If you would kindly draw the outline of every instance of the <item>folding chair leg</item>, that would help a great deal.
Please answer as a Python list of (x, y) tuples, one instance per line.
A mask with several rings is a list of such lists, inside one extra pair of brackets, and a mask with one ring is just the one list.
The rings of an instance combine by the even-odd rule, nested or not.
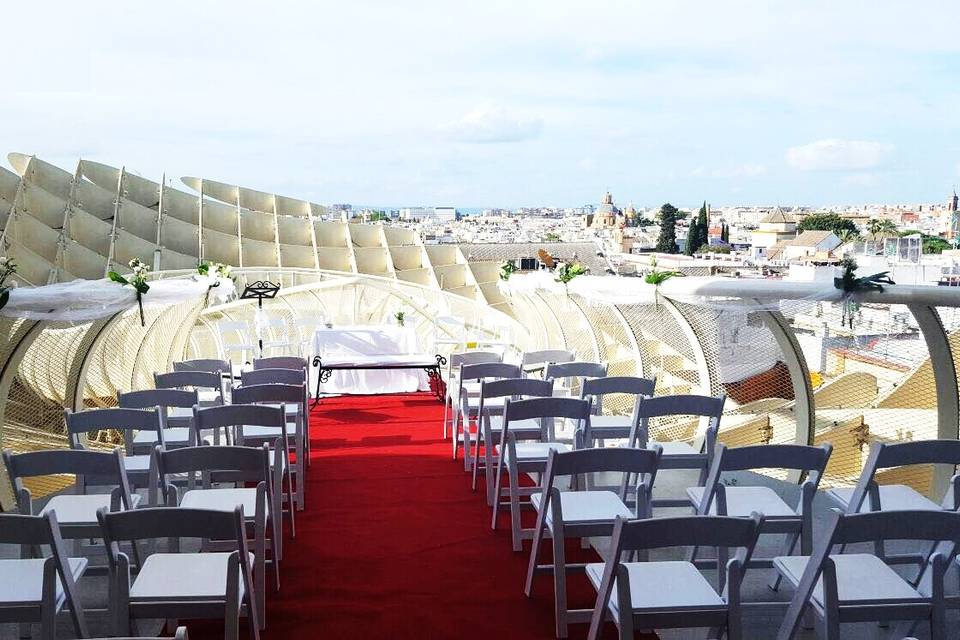
[(553, 553), (553, 566), (555, 601), (555, 625), (557, 638), (566, 638), (568, 634), (566, 585), (565, 556), (565, 539), (562, 526), (554, 527), (554, 536), (552, 541)]
[[(475, 492), (477, 488), (477, 479), (480, 455), (480, 433), (478, 430), (478, 439), (474, 451), (474, 455), (472, 467), (472, 476), (471, 489)], [(487, 446), (484, 442), (484, 450), (486, 451)]]
[(442, 426), (442, 436), (444, 440), (447, 438), (448, 432), (448, 419), (449, 413), (448, 408), (450, 407), (451, 403), (449, 396), (445, 394), (444, 403), (444, 412)]
[(527, 597), (532, 597), (534, 582), (539, 559), (540, 551), (545, 525), (545, 508), (541, 508), (537, 518), (537, 522), (532, 542), (532, 546), (529, 560), (524, 592)]
[(485, 465), (484, 471), (486, 487), (486, 498), (488, 506), (491, 506), (498, 497), (495, 492), (495, 485), (494, 476), (496, 464), (491, 454)]
[(511, 519), (512, 540), (513, 550), (516, 552), (522, 552), (521, 523), (518, 476), (511, 466), (509, 474), (510, 509)]
[(495, 488), (493, 496), (492, 509), (491, 529), (496, 531), (500, 505), (500, 499), (502, 491), (502, 481), (503, 475), (501, 466), (498, 462), (497, 472), (495, 482)]
[(462, 425), (463, 429), (463, 440), (464, 462), (464, 472), (471, 472), (472, 455), (471, 444), (470, 421), (470, 417), (466, 415)]
[[(777, 555), (788, 556), (792, 555), (801, 534), (798, 533), (787, 534), (787, 535), (782, 552)], [(768, 585), (771, 590), (778, 591), (783, 577), (776, 570), (774, 573), (774, 578)]]
[(456, 461), (459, 447), (459, 440), (460, 436), (459, 432), (460, 428), (459, 423), (460, 411), (455, 411), (452, 416), (451, 437), (452, 435), (452, 459)]

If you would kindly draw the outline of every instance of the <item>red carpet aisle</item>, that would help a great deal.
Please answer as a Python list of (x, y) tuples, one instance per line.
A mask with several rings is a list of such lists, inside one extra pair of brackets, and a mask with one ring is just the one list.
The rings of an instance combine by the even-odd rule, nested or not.
[[(450, 443), (439, 439), (442, 407), (430, 394), (325, 399), (312, 415), (313, 459), (307, 492), (307, 510), (297, 515), (298, 539), (289, 546), (282, 567), (282, 588), (279, 594), (268, 593), (267, 640), (357, 638), (553, 638), (552, 586), (550, 577), (543, 576), (533, 600), (523, 597), (522, 588), (528, 555), (511, 552), (507, 525), (492, 533), (483, 493), (472, 493), (461, 463), (450, 461)], [(577, 576), (571, 588), (571, 603), (578, 606), (592, 606), (593, 591), (582, 576)], [(571, 627), (571, 638), (586, 637), (586, 625)], [(571, 547), (572, 562), (583, 553)]]

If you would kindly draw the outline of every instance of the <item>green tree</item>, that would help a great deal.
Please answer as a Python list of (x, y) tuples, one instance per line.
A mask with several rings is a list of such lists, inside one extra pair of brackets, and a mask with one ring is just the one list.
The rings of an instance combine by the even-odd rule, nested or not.
[(708, 222), (706, 204), (704, 201), (696, 219), (691, 223), (688, 234), (685, 250), (686, 255), (692, 255), (698, 251), (702, 246), (709, 244), (708, 237)]
[(943, 238), (936, 236), (932, 236), (924, 234), (922, 237), (922, 254), (940, 254), (944, 250), (952, 248), (950, 242)]
[(822, 214), (812, 214), (803, 219), (797, 226), (800, 231), (817, 230), (831, 231), (839, 237), (846, 229), (852, 232), (857, 232), (857, 226), (850, 220), (844, 218), (833, 212)]
[(726, 223), (722, 223), (721, 230), (721, 238), (720, 236), (721, 241), (725, 243), (729, 243), (729, 227)]
[(867, 229), (870, 235), (874, 238), (882, 234), (896, 234), (896, 226), (894, 222), (888, 219), (870, 219), (867, 223)]
[(676, 238), (676, 223), (679, 213), (678, 209), (669, 203), (665, 203), (661, 208), (658, 215), (660, 226), (660, 231), (655, 251), (672, 254), (677, 253)]
[(560, 242), (561, 240), (560, 235), (554, 232), (547, 232), (544, 237), (544, 242)]

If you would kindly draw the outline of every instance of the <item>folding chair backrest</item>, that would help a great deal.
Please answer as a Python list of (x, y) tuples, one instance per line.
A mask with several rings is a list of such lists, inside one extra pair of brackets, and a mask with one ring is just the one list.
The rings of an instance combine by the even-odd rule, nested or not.
[(755, 513), (748, 518), (706, 515), (673, 517), (629, 521), (620, 520), (614, 530), (613, 536), (614, 544), (619, 546), (619, 551), (634, 551), (686, 546), (696, 546), (738, 548), (745, 549), (751, 554), (757, 541), (763, 516)]
[(581, 397), (591, 396), (598, 397), (608, 394), (622, 394), (652, 396), (655, 390), (656, 380), (639, 377), (625, 376), (606, 376), (585, 379), (582, 384)]
[(168, 388), (161, 389), (151, 389), (128, 392), (118, 392), (118, 401), (121, 408), (145, 409), (159, 407), (191, 408), (199, 402), (197, 390), (188, 390)]
[(956, 466), (960, 465), (960, 440), (950, 439), (935, 439), (893, 443), (877, 443), (871, 447), (871, 456), (876, 449), (876, 468), (885, 468), (921, 464), (946, 464)]
[(563, 363), (573, 361), (575, 356), (572, 352), (563, 350), (538, 350), (540, 351), (524, 352), (521, 359), (521, 365), (524, 369), (533, 368), (540, 366), (545, 366), (551, 363)]
[(714, 458), (714, 464), (720, 472), (760, 469), (785, 469), (810, 472), (811, 478), (819, 479), (825, 469), (832, 451), (832, 445), (828, 443), (820, 446), (788, 444), (770, 444), (728, 448), (722, 444), (718, 444)]
[(173, 389), (187, 387), (219, 390), (222, 385), (221, 372), (191, 371), (175, 371), (164, 373), (154, 373), (155, 387), (159, 389)]
[(611, 447), (609, 448), (585, 449), (570, 451), (561, 451), (551, 450), (549, 455), (548, 472), (552, 472), (554, 477), (576, 475), (588, 473), (611, 472), (637, 474), (655, 474), (662, 454), (661, 447), (649, 449)]
[(286, 369), (301, 370), (306, 368), (308, 361), (304, 358), (293, 356), (275, 356), (273, 357), (257, 358), (253, 360), (253, 364), (254, 370), (265, 369)]
[(73, 412), (68, 409), (64, 410), (67, 434), (72, 448), (81, 448), (79, 435), (105, 429), (113, 429), (123, 431), (127, 453), (132, 454), (133, 432), (142, 430), (156, 432), (159, 444), (165, 445), (163, 430), (165, 423), (165, 414), (157, 408), (153, 409), (105, 408)]
[(550, 397), (543, 397), (512, 401), (508, 398), (504, 404), (505, 424), (522, 420), (552, 418), (559, 418), (582, 421), (590, 419), (590, 401), (576, 398)]
[(680, 395), (669, 396), (640, 397), (635, 408), (636, 424), (630, 438), (630, 446), (645, 447), (650, 437), (650, 419), (673, 417), (680, 418), (707, 418), (707, 423), (705, 448), (711, 453), (723, 413), (726, 396)]
[(224, 373), (231, 372), (232, 367), (229, 361), (218, 359), (195, 359), (185, 361), (173, 362), (173, 372), (190, 371), (198, 371), (211, 373), (215, 373), (219, 372)]
[(465, 364), (460, 367), (460, 380), (465, 381), (491, 379), (518, 378), (521, 376), (520, 368), (516, 365), (498, 362)]
[(204, 475), (205, 485), (211, 482), (269, 481), (269, 448), (265, 443), (262, 447), (226, 446), (201, 446), (180, 448), (168, 451), (156, 449), (154, 453), (157, 460), (158, 473), (162, 483), (166, 484), (168, 475), (195, 472), (209, 472)]
[(232, 396), (233, 404), (287, 403), (303, 403), (305, 396), (305, 384), (283, 384), (277, 383), (246, 385), (234, 389)]
[(830, 528), (829, 521), (836, 520), (835, 530), (832, 544), (852, 544), (876, 541), (928, 541), (933, 542), (948, 541), (960, 544), (960, 513), (947, 510), (877, 511), (854, 514), (845, 514), (833, 508), (827, 525), (828, 532)]
[(553, 381), (515, 377), (495, 380), (484, 380), (481, 384), (481, 402), (486, 399), (509, 397), (514, 398), (549, 397), (553, 396)]
[(620, 396), (628, 395), (633, 397), (629, 402), (631, 414), (636, 420), (636, 404), (641, 396), (651, 397), (655, 392), (656, 380), (630, 376), (606, 376), (594, 378), (585, 378), (581, 380), (580, 398), (592, 397), (594, 413), (599, 415), (603, 413), (604, 397), (609, 395)]
[(0, 513), (0, 544), (23, 545), (50, 545), (60, 538), (58, 526), (56, 520), (55, 514), (51, 513), (40, 516), (26, 515), (11, 513)]
[(273, 368), (262, 368), (243, 372), (241, 382), (243, 386), (249, 386), (265, 384), (287, 384), (302, 385), (305, 381), (305, 374), (303, 369)]
[(240, 541), (244, 536), (242, 506), (238, 505), (234, 511), (220, 511), (207, 509), (154, 507), (126, 511), (108, 512), (104, 509), (97, 512), (105, 542), (110, 546), (119, 542), (161, 538), (193, 538), (227, 540), (234, 539)]
[(251, 404), (235, 403), (230, 405), (201, 408), (196, 408), (194, 412), (195, 429), (202, 430), (235, 427), (243, 425), (273, 427), (284, 427), (286, 423), (285, 413), (282, 407), (265, 406), (260, 404)]
[(111, 451), (96, 451), (81, 449), (68, 449), (40, 450), (15, 454), (8, 449), (3, 452), (4, 461), (11, 480), (15, 482), (21, 478), (25, 478), (61, 474), (70, 474), (84, 476), (95, 476), (121, 484), (126, 482), (121, 452), (117, 450)]
[(544, 377), (556, 380), (564, 378), (600, 378), (606, 376), (607, 372), (607, 365), (602, 363), (590, 362), (581, 362), (547, 363), (546, 367)]
[(460, 353), (455, 353), (450, 355), (450, 366), (452, 370), (458, 371), (460, 366), (472, 364), (501, 362), (502, 358), (501, 354), (489, 351), (468, 351)]

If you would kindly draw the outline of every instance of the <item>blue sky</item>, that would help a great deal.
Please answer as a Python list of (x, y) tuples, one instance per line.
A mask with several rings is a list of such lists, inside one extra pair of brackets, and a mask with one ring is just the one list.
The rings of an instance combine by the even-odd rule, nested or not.
[(0, 87), (0, 138), (6, 151), (28, 152), (70, 168), (80, 156), (134, 169), (147, 177), (197, 175), (326, 203), (347, 202), (387, 205), (446, 204), (460, 206), (576, 205), (597, 201), (608, 188), (618, 201), (654, 206), (668, 200), (679, 203), (818, 205), (942, 201), (960, 178), (960, 10), (956, 1), (910, 3), (885, 1), (581, 2), (261, 2), (167, 1), (163, 4), (104, 1), (93, 4), (69, 2), (17, 3), (5, 9), (5, 80)]

